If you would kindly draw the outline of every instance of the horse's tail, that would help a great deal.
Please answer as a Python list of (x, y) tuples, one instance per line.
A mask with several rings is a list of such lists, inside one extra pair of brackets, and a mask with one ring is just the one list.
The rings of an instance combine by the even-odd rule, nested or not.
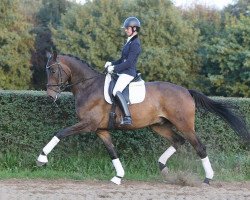
[(236, 113), (232, 111), (236, 110), (236, 106), (223, 102), (215, 101), (209, 98), (203, 94), (195, 90), (188, 90), (195, 102), (197, 108), (202, 108), (221, 117), (224, 121), (228, 123), (231, 127), (239, 136), (248, 141), (250, 141), (250, 133), (249, 133), (243, 116), (239, 113)]

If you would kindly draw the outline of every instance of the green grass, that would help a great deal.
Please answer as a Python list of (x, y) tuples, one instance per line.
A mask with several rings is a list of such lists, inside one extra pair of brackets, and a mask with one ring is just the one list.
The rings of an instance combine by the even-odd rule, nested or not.
[[(55, 155), (49, 156), (49, 162), (47, 166), (37, 167), (35, 163), (35, 158), (25, 158), (19, 154), (14, 154), (8, 153), (8, 155), (0, 156), (0, 179), (20, 178), (37, 179), (62, 179), (85, 180), (91, 180), (95, 179), (100, 180), (110, 180), (115, 175), (115, 171), (112, 165), (112, 163), (108, 155), (100, 153), (94, 154), (84, 154), (80, 156), (59, 158)], [(229, 181), (241, 181), (250, 180), (250, 156), (248, 152), (244, 153), (234, 154), (229, 155), (222, 153), (211, 154), (210, 159), (213, 168), (215, 172), (214, 180)], [(148, 155), (145, 157), (135, 156), (127, 158), (121, 158), (125, 172), (125, 178), (128, 180), (153, 181), (162, 180), (158, 167), (158, 156), (154, 155)], [(192, 174), (198, 177), (198, 179), (203, 180), (205, 175), (203, 170), (201, 161), (195, 153), (181, 150), (174, 154), (168, 162), (168, 166), (170, 171), (170, 175), (177, 175), (181, 173), (186, 174)]]

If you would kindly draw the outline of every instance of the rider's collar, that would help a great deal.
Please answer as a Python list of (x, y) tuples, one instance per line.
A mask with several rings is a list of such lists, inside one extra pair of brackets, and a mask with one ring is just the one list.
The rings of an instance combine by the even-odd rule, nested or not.
[(131, 41), (129, 40), (134, 36), (131, 36), (127, 38), (127, 42)]
[(130, 41), (132, 41), (138, 37), (138, 34), (131, 36), (127, 38), (127, 42), (126, 43), (128, 43)]

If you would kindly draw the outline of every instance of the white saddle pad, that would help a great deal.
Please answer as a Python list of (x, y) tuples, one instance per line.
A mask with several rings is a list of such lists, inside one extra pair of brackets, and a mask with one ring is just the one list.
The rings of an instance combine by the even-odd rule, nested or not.
[[(145, 83), (142, 79), (142, 81), (135, 82), (131, 82), (129, 85), (129, 103), (132, 104), (141, 103), (145, 98), (146, 89), (145, 88)], [(104, 90), (104, 97), (106, 101), (110, 104), (112, 104), (112, 102), (108, 92), (109, 85), (111, 81), (111, 75), (109, 74), (107, 74), (105, 79)]]

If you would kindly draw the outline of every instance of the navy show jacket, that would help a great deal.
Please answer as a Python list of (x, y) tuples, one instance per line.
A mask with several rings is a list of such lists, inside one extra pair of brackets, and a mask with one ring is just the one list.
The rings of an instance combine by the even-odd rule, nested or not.
[(136, 66), (139, 55), (141, 52), (141, 48), (140, 41), (138, 37), (138, 35), (135, 35), (124, 45), (122, 51), (121, 58), (117, 60), (112, 62), (112, 65), (114, 65), (114, 72), (120, 74), (127, 74), (135, 77), (136, 75)]

